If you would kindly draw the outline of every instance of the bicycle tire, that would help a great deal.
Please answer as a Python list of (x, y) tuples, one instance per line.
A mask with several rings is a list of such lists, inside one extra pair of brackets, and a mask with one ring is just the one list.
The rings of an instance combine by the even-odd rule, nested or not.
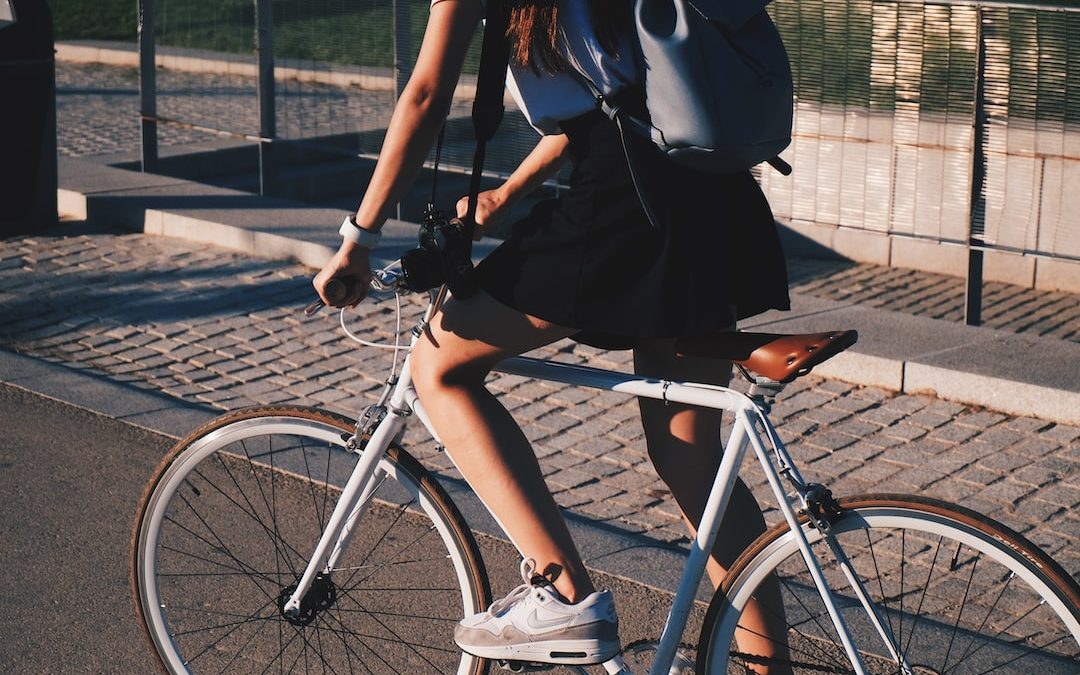
[(453, 628), (463, 615), (483, 610), (490, 602), (490, 589), (480, 553), (470, 529), (441, 486), (415, 459), (396, 445), (389, 447), (378, 468), (387, 473), (356, 527), (350, 544), (328, 578), (312, 586), (306, 626), (287, 620), (280, 609), (307, 562), (357, 456), (343, 448), (355, 429), (352, 419), (311, 408), (270, 406), (237, 411), (209, 422), (178, 443), (159, 464), (141, 500), (131, 539), (131, 582), (138, 619), (163, 671), (174, 673), (229, 672), (409, 672), (475, 674), (486, 672), (488, 662), (462, 653), (453, 642)]
[[(989, 518), (965, 508), (924, 497), (882, 494), (855, 496), (839, 500), (844, 513), (831, 527), (882, 615), (909, 666), (919, 675), (985, 673), (1080, 673), (1080, 586), (1056, 563), (1023, 536)], [(707, 610), (698, 646), (698, 673), (763, 672), (768, 666), (797, 673), (854, 673), (786, 522), (758, 538), (734, 564)], [(816, 553), (869, 673), (898, 675), (901, 671), (851, 590), (819, 532), (804, 517), (802, 526)], [(767, 648), (753, 653), (740, 649), (734, 631), (749, 598), (769, 592), (760, 586), (775, 571), (782, 597), (788, 651)]]

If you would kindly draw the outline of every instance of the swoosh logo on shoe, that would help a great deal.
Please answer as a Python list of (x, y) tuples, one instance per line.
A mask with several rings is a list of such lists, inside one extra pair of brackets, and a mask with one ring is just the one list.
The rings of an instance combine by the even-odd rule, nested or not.
[(553, 619), (540, 619), (535, 608), (526, 617), (525, 623), (532, 629), (541, 630), (565, 624), (568, 620), (564, 617), (557, 617)]

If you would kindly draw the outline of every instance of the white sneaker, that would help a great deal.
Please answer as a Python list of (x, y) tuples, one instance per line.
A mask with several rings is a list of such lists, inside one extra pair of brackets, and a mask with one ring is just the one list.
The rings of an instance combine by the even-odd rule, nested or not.
[(528, 559), (522, 561), (521, 572), (524, 582), (504, 598), (494, 602), (487, 611), (462, 619), (455, 631), (455, 640), (463, 651), (483, 658), (532, 662), (582, 665), (601, 663), (613, 657), (620, 649), (617, 618), (611, 592), (607, 590), (592, 593), (577, 604), (566, 604), (544, 576), (534, 576), (535, 561)]

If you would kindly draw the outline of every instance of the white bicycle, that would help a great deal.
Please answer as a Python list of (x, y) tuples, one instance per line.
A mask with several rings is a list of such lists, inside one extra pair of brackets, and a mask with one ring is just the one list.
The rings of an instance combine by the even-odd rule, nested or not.
[[(543, 380), (731, 411), (735, 418), (704, 516), (659, 641), (632, 644), (602, 667), (609, 673), (700, 673), (761, 672), (769, 667), (803, 673), (958, 675), (981, 673), (1080, 674), (1080, 587), (1060, 566), (1018, 533), (973, 511), (928, 498), (902, 495), (860, 495), (834, 500), (827, 488), (806, 483), (768, 419), (771, 402), (787, 383), (856, 341), (851, 331), (793, 336), (740, 333), (697, 347), (756, 374), (747, 394), (724, 387), (649, 379), (612, 371), (521, 357), (504, 361), (497, 370)], [(132, 583), (137, 613), (163, 669), (173, 673), (483, 673), (489, 663), (459, 651), (452, 639), (455, 622), (488, 606), (490, 591), (483, 560), (468, 526), (437, 480), (399, 445), (406, 422), (414, 418), (432, 431), (411, 383), (407, 356), (399, 374), (390, 376), (379, 400), (356, 421), (317, 409), (288, 406), (261, 407), (232, 412), (205, 425), (174, 446), (158, 467), (143, 496), (132, 536)], [(745, 549), (711, 600), (694, 656), (679, 644), (719, 523), (748, 448), (760, 463), (784, 520)], [(740, 616), (764, 582), (782, 589), (783, 607), (772, 610), (787, 626), (778, 657), (752, 653), (738, 645)], [(372, 285), (381, 292), (403, 292), (393, 272), (383, 272)], [(433, 292), (421, 324), (431, 318), (446, 294)], [(501, 663), (510, 670), (534, 670), (534, 664)]]

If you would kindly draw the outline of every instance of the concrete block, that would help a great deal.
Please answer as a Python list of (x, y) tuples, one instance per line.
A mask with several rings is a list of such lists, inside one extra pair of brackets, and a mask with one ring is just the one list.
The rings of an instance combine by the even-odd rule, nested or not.
[(910, 363), (906, 366), (904, 393), (928, 393), (941, 398), (980, 405), (1011, 414), (1034, 417), (1069, 424), (1080, 424), (1080, 392), (1070, 392), (1023, 382), (1018, 382), (919, 363)]
[(879, 387), (898, 392), (903, 390), (905, 364), (901, 360), (881, 357), (849, 350), (837, 355), (814, 369), (814, 374), (855, 384)]
[(100, 49), (94, 46), (60, 42), (55, 43), (56, 60), (73, 63), (98, 63), (100, 58), (99, 55)]
[(57, 190), (57, 205), (58, 213), (62, 216), (68, 216), (80, 220), (85, 220), (87, 217), (87, 203), (85, 195), (74, 190), (61, 188)]
[(252, 247), (251, 254), (260, 257), (278, 260), (295, 260), (300, 263), (315, 268), (321, 268), (332, 256), (336, 249), (322, 244), (299, 241), (290, 238), (259, 232), (255, 232), (252, 239)]
[(936, 242), (897, 237), (892, 240), (890, 266), (901, 267), (944, 274), (954, 275), (967, 269), (967, 250), (963, 247), (936, 243)]
[[(996, 281), (1021, 286), (1027, 288), (1033, 288), (1035, 283), (1036, 260), (1034, 258), (1001, 252), (987, 251), (984, 256), (984, 279), (988, 281)], [(956, 275), (955, 271), (951, 273)]]
[(833, 233), (833, 242), (831, 248), (843, 257), (862, 262), (884, 265), (889, 263), (892, 244), (891, 238), (883, 233), (858, 229), (840, 228)]
[[(837, 228), (819, 224), (811, 221), (792, 219), (783, 223), (783, 227), (795, 233), (798, 237), (786, 237), (781, 229), (781, 235), (784, 241), (785, 250), (789, 253), (797, 255), (805, 255), (814, 248), (812, 244), (816, 244), (829, 249), (833, 248), (835, 235)], [(811, 245), (807, 246), (805, 242), (800, 243), (799, 236), (810, 241)]]
[(1080, 262), (1063, 260), (1039, 259), (1035, 261), (1035, 288), (1041, 290), (1080, 293)]
[(210, 242), (223, 247), (250, 253), (254, 251), (253, 232), (244, 229), (195, 217), (171, 213), (163, 213), (161, 221), (161, 235), (192, 241)]

